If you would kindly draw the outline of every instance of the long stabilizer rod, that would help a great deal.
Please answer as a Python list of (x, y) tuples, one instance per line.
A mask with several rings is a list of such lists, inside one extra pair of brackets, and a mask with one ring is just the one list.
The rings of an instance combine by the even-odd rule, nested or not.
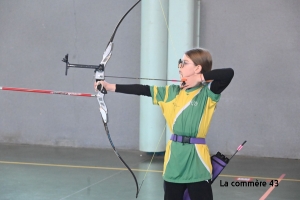
[(83, 93), (68, 92), (62, 91), (45, 90), (37, 89), (22, 88), (8, 87), (4, 87), (0, 86), (0, 90), (14, 91), (21, 92), (27, 92), (38, 93), (51, 94), (66, 95), (73, 96), (90, 97), (96, 97), (96, 95), (95, 94)]

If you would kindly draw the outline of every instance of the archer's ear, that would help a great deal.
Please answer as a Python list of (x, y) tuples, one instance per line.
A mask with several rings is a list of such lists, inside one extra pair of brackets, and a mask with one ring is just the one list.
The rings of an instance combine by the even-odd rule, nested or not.
[(202, 66), (201, 65), (197, 65), (195, 69), (195, 73), (199, 74), (199, 72), (200, 74), (202, 70)]

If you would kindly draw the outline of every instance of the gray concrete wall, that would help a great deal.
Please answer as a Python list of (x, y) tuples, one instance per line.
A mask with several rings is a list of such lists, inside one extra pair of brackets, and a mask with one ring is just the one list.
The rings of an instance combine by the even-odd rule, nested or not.
[[(201, 0), (201, 9), (200, 44), (212, 52), (214, 61), (213, 68), (233, 67), (235, 71), (235, 76), (231, 84), (224, 92), (215, 114), (207, 139), (212, 153), (219, 151), (226, 154), (232, 154), (241, 142), (248, 141), (240, 155), (246, 155), (268, 157), (300, 158), (299, 92), (300, 84), (298, 80), (300, 57), (300, 25), (300, 0), (255, 0), (251, 1), (241, 0)], [(102, 54), (116, 24), (122, 16), (135, 1), (131, 0), (98, 1), (94, 0), (85, 1), (3, 0), (0, 4), (0, 86), (22, 87), (93, 93), (93, 70), (77, 69), (70, 69), (67, 78), (64, 74), (64, 64), (60, 60), (69, 52), (70, 63), (99, 64)], [(110, 148), (104, 131), (96, 99), (79, 97), (0, 91), (0, 143), (11, 143), (34, 144), (80, 147)], [(106, 74), (139, 77), (140, 37), (140, 4), (127, 17), (121, 25), (116, 35), (114, 52), (106, 70)], [(110, 119), (109, 126), (111, 134), (117, 148), (138, 149), (139, 97), (110, 93), (106, 98)], [(124, 83), (136, 83), (138, 81), (110, 79), (106, 79), (111, 82)]]
[(300, 83), (299, 79), (300, 47), (300, 0), (265, 0), (261, 1), (257, 0), (250, 1), (244, 0), (239, 1), (235, 0), (213, 0), (202, 0), (201, 15), (201, 46), (210, 49), (213, 55), (214, 63), (213, 68), (232, 67), (235, 71), (235, 77), (230, 85), (223, 94), (215, 114), (208, 138), (211, 151), (215, 152), (219, 150), (227, 154), (233, 154), (237, 145), (245, 140), (249, 141), (240, 153), (243, 155), (290, 158), (300, 158), (300, 127), (299, 123), (300, 109)]
[[(6, 86), (57, 90), (64, 91), (94, 93), (93, 89), (94, 75), (93, 70), (69, 68), (68, 76), (65, 76), (65, 65), (61, 60), (68, 52), (70, 63), (92, 64), (97, 65), (101, 61), (103, 52), (109, 40), (118, 21), (135, 2), (135, 0), (123, 0), (106, 1), (90, 0), (86, 1), (74, 0), (53, 0), (49, 1), (43, 0), (2, 0), (0, 4), (0, 22), (1, 26), (0, 37), (0, 86)], [(1, 91), (0, 96), (0, 143), (17, 143), (85, 147), (106, 148), (110, 147), (104, 130), (97, 100), (91, 98), (62, 96), (54, 95)], [(124, 19), (115, 37), (115, 45), (112, 57), (107, 66), (106, 74), (138, 77), (139, 73), (140, 33), (140, 4)], [(139, 98), (127, 95), (108, 94), (106, 100), (110, 118), (109, 127), (112, 138), (118, 148), (138, 149), (138, 140)], [(129, 80), (117, 81), (125, 83), (134, 83)], [(108, 79), (113, 82), (117, 80)]]

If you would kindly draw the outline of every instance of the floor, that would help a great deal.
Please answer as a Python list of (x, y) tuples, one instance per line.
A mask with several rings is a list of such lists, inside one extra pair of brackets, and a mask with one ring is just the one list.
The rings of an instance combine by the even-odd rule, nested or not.
[[(136, 191), (136, 186), (133, 177), (120, 161), (111, 149), (94, 149), (51, 147), (23, 145), (8, 145), (0, 144), (0, 200), (100, 200), (131, 200), (135, 199)], [(230, 162), (213, 184), (213, 193), (216, 200), (223, 199), (227, 200), (236, 199), (250, 200), (254, 199), (287, 200), (300, 200), (300, 160), (286, 159), (263, 158), (245, 157), (236, 155)], [(147, 154), (136, 151), (125, 151), (117, 150), (135, 174), (140, 185), (143, 179), (144, 181), (139, 194), (138, 199), (143, 200), (163, 200), (163, 183), (161, 175), (162, 171), (163, 157), (162, 155), (155, 156), (153, 160), (148, 173), (146, 175), (146, 170), (150, 161), (152, 156)], [(241, 179), (249, 182), (240, 183)], [(269, 183), (273, 183), (273, 188)]]

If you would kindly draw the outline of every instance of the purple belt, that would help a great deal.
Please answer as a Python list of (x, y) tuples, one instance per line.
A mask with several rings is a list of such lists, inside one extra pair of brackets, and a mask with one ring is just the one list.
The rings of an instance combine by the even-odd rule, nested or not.
[(205, 138), (195, 138), (184, 136), (173, 134), (172, 133), (170, 140), (177, 142), (183, 143), (194, 144), (206, 144)]

